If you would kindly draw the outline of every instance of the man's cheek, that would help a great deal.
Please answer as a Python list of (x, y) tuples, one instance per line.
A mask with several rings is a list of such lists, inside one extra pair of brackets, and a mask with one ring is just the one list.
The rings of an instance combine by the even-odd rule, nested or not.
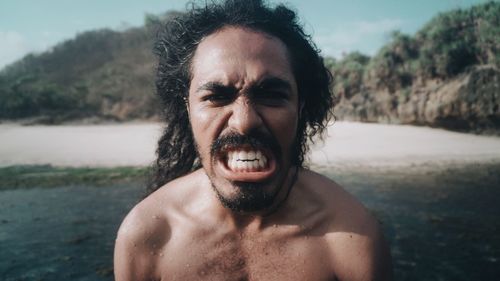
[(191, 108), (189, 116), (190, 116), (190, 121), (193, 127), (201, 127), (201, 129), (207, 129), (203, 127), (205, 127), (209, 125), (210, 124), (210, 120), (213, 119), (213, 118), (210, 113), (205, 110), (196, 107), (192, 107), (194, 108)]

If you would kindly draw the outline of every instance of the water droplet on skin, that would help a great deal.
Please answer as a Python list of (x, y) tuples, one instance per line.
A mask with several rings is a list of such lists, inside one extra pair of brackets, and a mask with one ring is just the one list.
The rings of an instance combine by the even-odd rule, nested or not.
[(161, 253), (159, 255), (160, 257), (164, 257), (162, 256), (165, 254)]

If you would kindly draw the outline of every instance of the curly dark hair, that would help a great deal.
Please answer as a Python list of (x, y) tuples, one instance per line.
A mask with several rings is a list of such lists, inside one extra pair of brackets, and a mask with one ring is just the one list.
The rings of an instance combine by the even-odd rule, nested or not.
[(298, 123), (294, 161), (294, 165), (303, 166), (304, 156), (308, 149), (308, 140), (313, 141), (313, 137), (317, 135), (321, 136), (331, 118), (334, 101), (330, 86), (332, 77), (310, 36), (304, 32), (294, 11), (281, 4), (271, 8), (261, 0), (227, 0), (220, 2), (205, 3), (201, 7), (191, 2), (189, 11), (167, 21), (159, 32), (154, 51), (160, 59), (157, 70), (156, 89), (163, 106), (163, 113), (166, 123), (163, 134), (158, 142), (157, 157), (147, 191), (152, 192), (168, 182), (200, 167), (200, 162), (195, 146), (186, 106), (186, 101), (191, 80), (190, 65), (197, 47), (204, 38), (226, 26), (238, 26), (266, 33), (278, 38), (286, 45), (290, 53), (291, 63), (298, 88), (299, 102), (303, 104)]

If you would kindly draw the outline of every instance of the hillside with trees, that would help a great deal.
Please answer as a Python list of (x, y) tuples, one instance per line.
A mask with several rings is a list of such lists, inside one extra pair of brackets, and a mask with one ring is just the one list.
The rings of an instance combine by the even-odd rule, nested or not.
[[(413, 36), (394, 31), (389, 42), (372, 57), (356, 52), (348, 54), (339, 60), (328, 58), (326, 60), (334, 76), (334, 92), (339, 101), (334, 111), (338, 120), (424, 125), (466, 131), (499, 133), (500, 126), (500, 2), (490, 2), (462, 10), (456, 10), (438, 15)], [(169, 12), (160, 16), (146, 15), (144, 26), (120, 32), (106, 29), (86, 32), (56, 46), (47, 52), (35, 55), (31, 54), (3, 69), (0, 73), (0, 120), (32, 120), (29, 122), (57, 123), (85, 118), (123, 121), (135, 119), (158, 119), (159, 111), (154, 93), (155, 58), (152, 53), (153, 39), (159, 25), (176, 12)]]
[(338, 61), (329, 61), (335, 80), (334, 91), (340, 101), (334, 110), (338, 119), (368, 122), (426, 125), (464, 131), (488, 132), (499, 133), (500, 127), (500, 3), (491, 2), (464, 10), (456, 10), (438, 15), (428, 23), (414, 36), (409, 36), (396, 31), (392, 33), (390, 42), (380, 49), (376, 55), (371, 58), (357, 52), (350, 53)]
[(73, 39), (60, 43), (47, 52), (37, 55), (31, 54), (8, 66), (0, 72), (0, 119), (22, 119), (37, 123), (57, 123), (85, 118), (92, 118), (96, 120), (111, 120), (122, 121), (134, 119), (151, 119), (158, 115), (159, 111), (154, 93), (155, 57), (152, 52), (154, 37), (161, 22), (176, 14), (176, 12), (168, 12), (162, 16), (146, 15), (144, 27), (133, 28), (120, 32), (107, 29), (89, 31), (78, 35)]

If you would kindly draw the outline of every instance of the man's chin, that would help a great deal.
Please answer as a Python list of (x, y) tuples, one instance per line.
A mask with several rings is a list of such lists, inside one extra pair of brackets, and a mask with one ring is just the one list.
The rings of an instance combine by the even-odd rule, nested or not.
[(213, 189), (222, 205), (227, 208), (235, 212), (256, 212), (268, 209), (272, 206), (278, 193), (276, 192), (269, 194), (264, 188), (262, 183), (236, 182), (231, 184), (233, 190), (229, 196), (224, 194), (212, 183)]
[(281, 167), (273, 156), (268, 153), (266, 165), (257, 169), (235, 169), (228, 163), (227, 159), (219, 158), (212, 160), (212, 169), (209, 177), (211, 181), (213, 189), (222, 205), (231, 210), (237, 212), (254, 212), (263, 211), (272, 207), (281, 189), (286, 177), (278, 167)]

